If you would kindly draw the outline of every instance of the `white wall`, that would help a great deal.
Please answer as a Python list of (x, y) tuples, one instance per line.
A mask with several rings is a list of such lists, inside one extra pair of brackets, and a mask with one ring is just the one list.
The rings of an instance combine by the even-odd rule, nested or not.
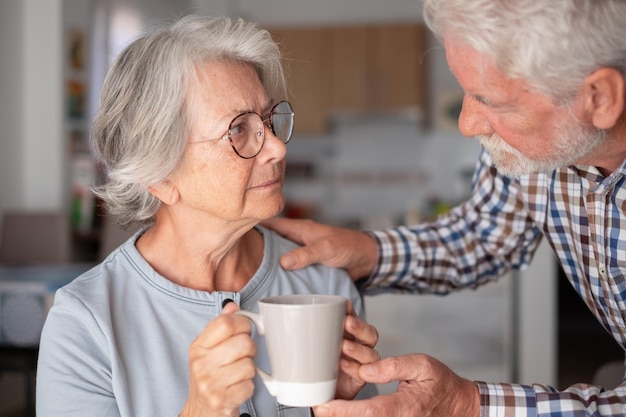
[(287, 26), (317, 24), (356, 23), (356, 22), (411, 21), (421, 20), (421, 10), (417, 0), (396, 0), (392, 1), (370, 0), (317, 0), (313, 1), (297, 0), (233, 0), (234, 11), (243, 17), (252, 19), (261, 24), (275, 26)]
[(237, 1), (233, 0), (191, 0), (191, 4), (190, 9), (195, 13), (209, 15), (220, 15), (231, 16), (235, 15), (235, 10), (237, 6)]
[(23, 147), (22, 137), (24, 129), (21, 122), (21, 117), (24, 100), (22, 96), (23, 64), (23, 46), (25, 42), (21, 35), (24, 17), (24, 3), (20, 0), (7, 0), (0, 3), (0, 54), (3, 58), (0, 67), (0, 209), (16, 203), (21, 203), (23, 199), (24, 178), (21, 174)]
[(3, 110), (0, 138), (1, 145), (0, 164), (3, 175), (0, 179), (0, 208), (12, 207), (23, 208), (62, 208), (64, 180), (62, 173), (64, 147), (61, 141), (61, 57), (61, 11), (60, 0), (42, 2), (34, 0), (8, 0), (0, 3), (0, 17), (4, 34), (0, 46), (4, 64), (1, 71), (2, 84), (10, 93), (0, 95), (0, 106)]
[(63, 49), (62, 4), (61, 0), (52, 0), (44, 2), (33, 0), (25, 0), (24, 45), (24, 75), (22, 86), (25, 100), (21, 119), (24, 135), (24, 164), (23, 173), (25, 180), (24, 204), (26, 208), (60, 208), (65, 206), (65, 184), (64, 169), (66, 149), (62, 133), (63, 85), (62, 64), (64, 56)]
[(516, 382), (527, 384), (537, 383), (551, 384), (557, 387), (558, 377), (557, 355), (558, 343), (557, 337), (558, 333), (557, 313), (558, 287), (557, 261), (550, 246), (544, 239), (537, 250), (532, 263), (527, 269), (516, 274), (518, 281), (515, 286), (514, 295), (518, 307), (515, 327), (517, 331), (516, 338), (518, 352), (516, 356)]

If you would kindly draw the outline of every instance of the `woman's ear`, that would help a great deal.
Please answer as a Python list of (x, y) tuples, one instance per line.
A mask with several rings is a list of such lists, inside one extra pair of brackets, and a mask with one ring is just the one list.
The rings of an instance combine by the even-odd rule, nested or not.
[(166, 180), (148, 187), (148, 191), (157, 198), (163, 203), (167, 205), (172, 205), (176, 203), (180, 199), (180, 195), (176, 186), (170, 180), (166, 179)]
[(624, 111), (626, 98), (625, 93), (625, 81), (624, 76), (619, 70), (612, 68), (606, 67), (595, 71), (585, 78), (582, 89), (582, 96), (586, 118), (598, 129), (609, 129), (616, 125)]

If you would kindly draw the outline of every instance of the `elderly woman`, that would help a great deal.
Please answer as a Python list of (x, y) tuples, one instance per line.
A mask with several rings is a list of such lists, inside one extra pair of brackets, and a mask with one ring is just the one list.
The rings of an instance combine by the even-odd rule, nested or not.
[(130, 416), (308, 416), (310, 410), (279, 406), (255, 376), (255, 364), (267, 368), (265, 353), (257, 353), (248, 318), (228, 313), (239, 308), (255, 311), (259, 299), (271, 295), (301, 293), (330, 293), (343, 295), (353, 302), (345, 323), (346, 334), (337, 398), (352, 398), (364, 385), (357, 375), (360, 364), (375, 360), (376, 330), (357, 317), (362, 311), (361, 299), (348, 276), (340, 270), (317, 265), (294, 273), (279, 268), (278, 256), (296, 246), (257, 224), (281, 212), (285, 203), (282, 191), (285, 167), (286, 144), (291, 138), (294, 112), (287, 101), (279, 50), (267, 32), (241, 20), (189, 16), (134, 41), (116, 60), (105, 81), (92, 135), (95, 152), (108, 171), (108, 181), (95, 190), (122, 225), (143, 225), (142, 229), (97, 266), (57, 292), (42, 334), (37, 382), (37, 413), (38, 417)]

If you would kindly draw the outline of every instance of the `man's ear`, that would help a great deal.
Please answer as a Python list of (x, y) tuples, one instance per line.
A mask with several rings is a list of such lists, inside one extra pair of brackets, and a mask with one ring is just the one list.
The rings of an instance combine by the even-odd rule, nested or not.
[(619, 70), (612, 68), (606, 67), (595, 71), (585, 78), (581, 92), (583, 100), (585, 114), (589, 121), (598, 129), (610, 129), (616, 124), (624, 111), (626, 98), (625, 93), (625, 80), (623, 75)]
[(166, 180), (148, 187), (148, 191), (157, 198), (163, 203), (167, 205), (172, 205), (176, 203), (180, 199), (180, 195), (176, 186), (171, 181), (166, 179)]

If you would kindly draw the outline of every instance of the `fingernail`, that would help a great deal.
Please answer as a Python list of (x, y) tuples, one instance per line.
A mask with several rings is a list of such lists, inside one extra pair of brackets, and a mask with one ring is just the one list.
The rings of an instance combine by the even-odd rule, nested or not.
[(283, 267), (284, 268), (288, 269), (293, 267), (295, 264), (295, 259), (290, 255), (284, 255), (281, 259), (281, 264)]
[(325, 405), (318, 405), (320, 406), (315, 406), (313, 409), (315, 414), (314, 415), (318, 417), (319, 417), (328, 413), (328, 407)]
[(233, 302), (235, 301), (229, 298), (227, 298), (222, 301), (222, 309), (228, 304), (232, 302)]

